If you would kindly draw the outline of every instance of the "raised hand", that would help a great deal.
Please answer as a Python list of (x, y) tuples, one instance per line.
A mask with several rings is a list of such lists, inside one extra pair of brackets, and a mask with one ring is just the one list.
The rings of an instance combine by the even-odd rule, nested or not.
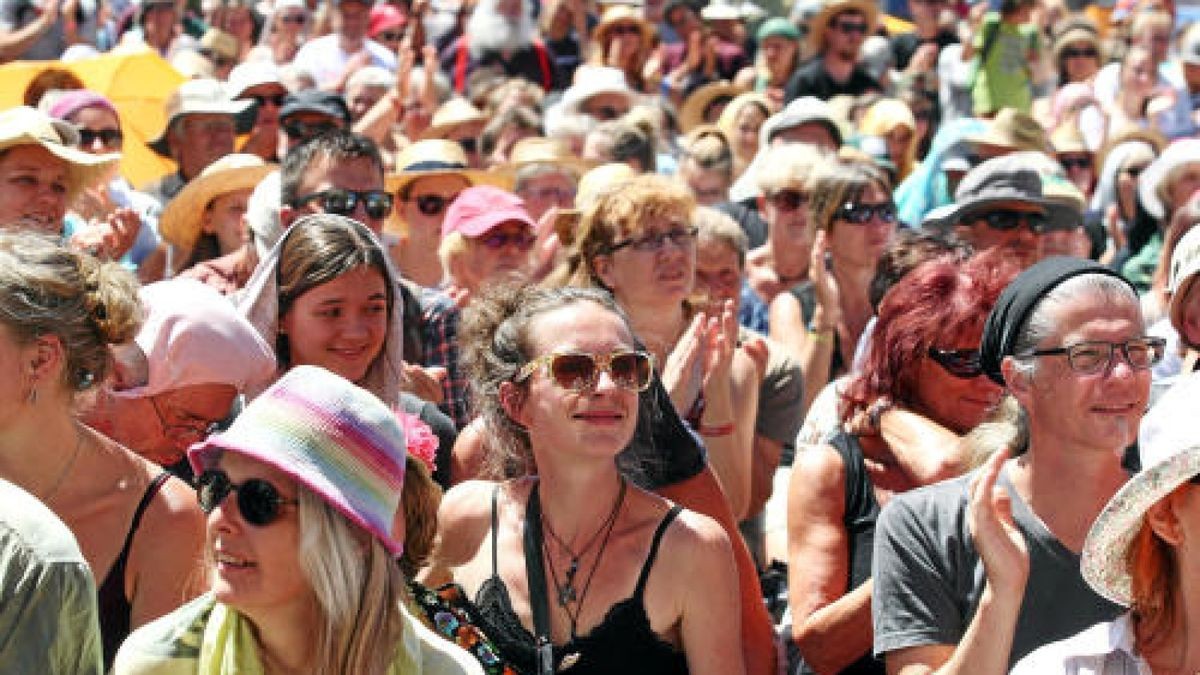
[(661, 378), (677, 410), (686, 413), (694, 403), (704, 383), (704, 365), (706, 357), (707, 343), (706, 339), (708, 318), (705, 313), (699, 312), (693, 318), (691, 323), (666, 357), (661, 367)]
[(840, 290), (836, 279), (828, 265), (827, 258), (829, 251), (828, 231), (821, 230), (816, 233), (810, 256), (809, 280), (813, 284), (818, 307), (824, 316), (826, 324), (836, 324), (840, 318), (841, 305), (840, 300)]
[(996, 485), (998, 477), (1011, 453), (1006, 449), (994, 453), (971, 482), (968, 523), (975, 547), (983, 563), (988, 582), (994, 593), (1013, 598), (1023, 594), (1029, 571), (1029, 553), (1024, 537), (1013, 521), (1011, 498), (1005, 489)]

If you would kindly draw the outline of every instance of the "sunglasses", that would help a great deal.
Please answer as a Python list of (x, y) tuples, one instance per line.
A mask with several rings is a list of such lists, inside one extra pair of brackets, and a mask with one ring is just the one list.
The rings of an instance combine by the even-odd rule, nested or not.
[(1090, 58), (1098, 58), (1099, 54), (1097, 50), (1092, 48), (1083, 48), (1081, 49), (1067, 48), (1062, 51), (1062, 57), (1066, 59), (1083, 57)]
[(526, 251), (531, 250), (536, 241), (536, 237), (531, 233), (527, 231), (519, 232), (493, 232), (477, 239), (487, 248), (493, 250), (499, 250), (509, 245), (513, 245), (522, 251)]
[(977, 217), (978, 220), (982, 220), (989, 228), (1002, 231), (1011, 231), (1023, 226), (1027, 227), (1037, 235), (1046, 231), (1048, 223), (1046, 216), (1042, 214), (1004, 210), (997, 210)]
[(932, 346), (928, 350), (929, 357), (950, 374), (956, 378), (967, 379), (973, 379), (983, 374), (980, 352), (976, 349), (943, 350)]
[(1126, 167), (1123, 172), (1133, 178), (1137, 178), (1143, 170), (1144, 171), (1147, 167), (1145, 166), (1132, 166), (1130, 167)]
[(285, 15), (279, 18), (281, 22), (299, 25), (306, 23), (307, 17), (302, 14), (295, 14), (291, 15)]
[(848, 222), (859, 225), (867, 224), (874, 218), (878, 218), (882, 223), (896, 223), (897, 213), (895, 205), (889, 202), (875, 204), (869, 204), (861, 203), (857, 204), (849, 203), (843, 204), (838, 213), (839, 218)]
[(803, 191), (797, 190), (786, 189), (775, 192), (768, 197), (769, 201), (778, 209), (782, 211), (794, 211), (806, 205), (809, 200), (809, 195)]
[(123, 141), (123, 131), (113, 128), (94, 130), (83, 128), (77, 129), (80, 137), (81, 146), (86, 148), (92, 146), (98, 140), (106, 147), (119, 147)]
[(583, 112), (589, 114), (593, 117), (602, 121), (608, 121), (618, 119), (623, 116), (625, 112), (613, 106), (603, 106), (593, 107)]
[(462, 149), (467, 154), (475, 153), (478, 146), (476, 138), (464, 138), (455, 141)]
[(858, 22), (837, 21), (831, 25), (834, 29), (844, 34), (866, 34), (869, 29), (868, 23)]
[(633, 35), (640, 35), (642, 32), (640, 27), (635, 24), (620, 24), (612, 26), (608, 31), (609, 36)]
[(434, 217), (440, 215), (447, 207), (452, 202), (456, 199), (458, 195), (446, 196), (435, 194), (427, 194), (414, 197), (405, 201), (410, 201), (415, 202), (419, 211), (425, 216)]
[(1083, 157), (1060, 157), (1059, 162), (1065, 170), (1090, 168), (1093, 166), (1091, 158), (1085, 156)]
[(616, 386), (633, 391), (644, 391), (650, 386), (653, 370), (653, 359), (648, 353), (641, 351), (625, 351), (606, 354), (576, 353), (553, 353), (544, 355), (524, 364), (514, 381), (520, 382), (526, 380), (540, 367), (544, 367), (546, 371), (559, 386), (572, 391), (585, 391), (595, 386), (601, 372), (607, 372)]
[(240, 484), (233, 483), (225, 472), (220, 470), (211, 469), (203, 472), (197, 480), (197, 499), (200, 509), (206, 514), (211, 514), (226, 498), (230, 492), (237, 492), (237, 507), (242, 517), (247, 523), (259, 527), (264, 527), (276, 521), (281, 514), (282, 506), (298, 504), (298, 500), (283, 498), (275, 486), (263, 479), (249, 479)]
[(402, 40), (404, 36), (403, 32), (384, 31), (376, 35), (374, 39), (378, 41), (389, 42), (394, 42)]
[(286, 94), (277, 94), (272, 96), (254, 95), (249, 97), (260, 108), (270, 104), (277, 108), (282, 107), (286, 99)]
[(373, 219), (383, 219), (391, 212), (393, 205), (393, 196), (387, 192), (375, 190), (367, 191), (355, 191), (336, 188), (326, 190), (299, 197), (293, 202), (293, 206), (300, 207), (317, 200), (320, 207), (326, 213), (349, 217), (355, 212), (360, 202), (363, 204), (366, 215)]
[(282, 126), (285, 132), (290, 138), (307, 140), (328, 132), (336, 130), (339, 126), (331, 122), (309, 123), (293, 120), (284, 122)]

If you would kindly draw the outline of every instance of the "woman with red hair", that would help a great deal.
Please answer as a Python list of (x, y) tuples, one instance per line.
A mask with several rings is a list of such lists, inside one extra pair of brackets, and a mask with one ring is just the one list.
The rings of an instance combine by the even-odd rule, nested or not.
[(900, 467), (921, 464), (879, 432), (879, 415), (894, 407), (921, 418), (917, 427), (940, 428), (961, 436), (985, 420), (1001, 400), (1002, 389), (982, 374), (978, 350), (984, 322), (997, 298), (1015, 272), (995, 255), (981, 255), (963, 262), (954, 256), (938, 257), (912, 270), (883, 297), (863, 368), (849, 382), (841, 396), (841, 426), (821, 445), (811, 446), (797, 453), (789, 488), (788, 506), (789, 588), (795, 646), (803, 660), (799, 672), (884, 673), (883, 662), (872, 658), (871, 595), (871, 566), (874, 525), (880, 508), (890, 495), (962, 471), (964, 452), (953, 452), (933, 476), (915, 477)]

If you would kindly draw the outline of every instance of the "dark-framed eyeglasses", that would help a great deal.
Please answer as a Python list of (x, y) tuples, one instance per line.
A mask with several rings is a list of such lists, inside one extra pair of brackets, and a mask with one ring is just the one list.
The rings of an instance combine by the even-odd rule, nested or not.
[(342, 216), (351, 217), (361, 202), (367, 216), (373, 219), (382, 219), (389, 215), (393, 207), (393, 195), (381, 190), (357, 191), (336, 188), (326, 190), (298, 197), (292, 202), (294, 207), (301, 207), (317, 200), (323, 212)]
[(1040, 213), (1006, 210), (1001, 209), (979, 215), (976, 219), (984, 222), (989, 228), (1002, 231), (1010, 231), (1022, 227), (1028, 227), (1033, 233), (1038, 234), (1044, 233), (1047, 229), (1048, 221), (1046, 216)]
[(831, 26), (836, 30), (844, 34), (860, 34), (864, 35), (869, 31), (869, 26), (866, 22), (844, 21), (834, 21)]
[(607, 354), (597, 354), (581, 352), (551, 353), (536, 358), (522, 366), (515, 379), (517, 383), (527, 379), (540, 367), (544, 367), (546, 372), (559, 386), (572, 391), (584, 391), (595, 387), (601, 372), (606, 372), (617, 386), (632, 391), (643, 391), (649, 387), (654, 369), (652, 356), (645, 351), (620, 351)]
[(953, 377), (964, 379), (973, 379), (984, 373), (981, 363), (981, 357), (978, 349), (965, 349), (945, 350), (930, 346), (928, 350), (929, 357)]
[(809, 201), (809, 195), (805, 191), (790, 189), (784, 189), (775, 192), (768, 195), (768, 200), (776, 208), (782, 211), (794, 211), (807, 205)]
[(276, 94), (271, 96), (261, 95), (252, 95), (247, 98), (254, 101), (256, 105), (261, 108), (269, 104), (277, 108), (282, 107), (286, 99), (286, 94)]
[(694, 239), (698, 231), (698, 227), (692, 226), (673, 228), (663, 232), (651, 232), (639, 237), (626, 239), (615, 243), (609, 247), (609, 253), (614, 252), (626, 247), (629, 247), (637, 251), (648, 252), (662, 250), (668, 241), (679, 248), (686, 248), (694, 244)]
[(602, 121), (607, 121), (619, 119), (626, 113), (614, 106), (608, 105), (594, 107), (590, 109), (591, 116)]
[(121, 146), (123, 141), (123, 133), (120, 129), (114, 128), (108, 128), (95, 130), (84, 128), (77, 128), (79, 134), (81, 147), (87, 148), (93, 146), (98, 139), (104, 147), (111, 148), (117, 148)]
[(404, 38), (404, 33), (401, 31), (382, 31), (376, 35), (374, 39), (381, 42), (398, 42)]
[(266, 480), (255, 478), (247, 480), (240, 484), (233, 483), (225, 472), (217, 469), (210, 469), (203, 472), (197, 479), (197, 499), (200, 509), (206, 514), (210, 514), (234, 491), (237, 495), (237, 506), (242, 518), (248, 523), (257, 527), (265, 527), (279, 519), (284, 505), (297, 505), (299, 500), (283, 498), (276, 487)]
[(298, 25), (304, 25), (308, 20), (307, 16), (303, 14), (285, 14), (280, 17), (279, 20), (284, 23), (288, 23)]
[(608, 29), (608, 35), (614, 37), (625, 35), (642, 35), (642, 30), (638, 25), (633, 23), (626, 24), (615, 24)]
[(297, 120), (289, 120), (282, 123), (282, 127), (284, 131), (290, 138), (295, 139), (308, 140), (317, 136), (339, 129), (341, 127), (333, 122), (325, 122), (309, 123)]
[(857, 225), (865, 225), (875, 218), (884, 223), (895, 223), (897, 218), (896, 206), (890, 202), (885, 202), (876, 204), (860, 203), (845, 203), (838, 210), (837, 214), (838, 218)]
[(532, 249), (536, 241), (536, 237), (527, 230), (504, 232), (494, 231), (476, 239), (487, 248), (493, 250), (499, 250), (511, 244), (522, 251), (528, 251)]
[(1031, 357), (1065, 355), (1072, 370), (1080, 374), (1089, 375), (1107, 371), (1112, 365), (1114, 354), (1119, 351), (1133, 370), (1146, 370), (1151, 368), (1162, 360), (1165, 350), (1166, 340), (1162, 338), (1145, 336), (1118, 343), (1103, 341), (1084, 341), (1061, 347), (1035, 350), (1019, 356)]
[(405, 200), (416, 204), (419, 211), (424, 215), (430, 217), (435, 217), (441, 214), (447, 207), (451, 203), (457, 198), (457, 195), (449, 196), (445, 196), (437, 194), (427, 194), (423, 195), (418, 195)]
[(220, 421), (213, 421), (186, 413), (175, 412), (173, 417), (178, 418), (173, 421), (168, 420), (161, 407), (156, 396), (150, 396), (149, 399), (159, 421), (164, 436), (189, 445), (193, 442), (197, 442), (205, 439), (220, 428)]
[(1078, 156), (1060, 156), (1058, 161), (1065, 170), (1069, 171), (1073, 169), (1085, 169), (1092, 168), (1093, 164), (1091, 156), (1086, 155)]

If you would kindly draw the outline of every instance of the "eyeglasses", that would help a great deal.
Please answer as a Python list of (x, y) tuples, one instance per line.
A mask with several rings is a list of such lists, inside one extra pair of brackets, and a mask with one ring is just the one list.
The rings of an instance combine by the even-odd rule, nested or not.
[(649, 233), (640, 237), (628, 239), (615, 243), (609, 247), (609, 252), (614, 252), (623, 248), (630, 247), (637, 251), (646, 252), (662, 250), (668, 241), (680, 248), (685, 248), (693, 244), (698, 228), (694, 226), (676, 228), (663, 232)]
[(531, 249), (536, 241), (536, 237), (531, 233), (525, 230), (518, 232), (492, 232), (476, 240), (480, 242), (489, 249), (494, 250), (499, 250), (511, 244), (515, 246), (522, 251), (527, 251)]
[(861, 225), (869, 223), (874, 217), (885, 223), (895, 223), (897, 216), (897, 211), (895, 205), (889, 201), (884, 203), (872, 204), (861, 203), (857, 204), (851, 203), (846, 203), (841, 206), (837, 214), (838, 218), (854, 224)]
[(87, 148), (93, 146), (98, 139), (104, 147), (120, 147), (123, 141), (123, 133), (120, 129), (110, 128), (95, 130), (84, 128), (77, 128), (79, 134), (81, 147)]
[(456, 199), (458, 195), (446, 196), (435, 194), (427, 194), (413, 197), (404, 201), (415, 202), (419, 211), (425, 216), (434, 217), (442, 213), (450, 203)]
[(573, 205), (576, 194), (574, 189), (549, 186), (538, 188), (528, 188), (520, 190), (520, 195), (527, 201), (552, 201), (559, 204)]
[(308, 123), (296, 120), (290, 120), (283, 123), (283, 129), (290, 138), (297, 139), (307, 140), (328, 132), (336, 130), (340, 128), (337, 124), (330, 122)]
[(275, 107), (282, 107), (286, 99), (286, 94), (277, 94), (272, 96), (258, 95), (254, 95), (247, 97), (252, 100), (253, 100), (258, 107), (263, 107), (269, 104), (273, 105)]
[(1166, 341), (1162, 338), (1150, 337), (1140, 337), (1121, 343), (1115, 343), (1103, 341), (1086, 341), (1063, 347), (1037, 350), (1028, 353), (1022, 356), (1043, 356), (1065, 354), (1071, 369), (1076, 373), (1089, 375), (1107, 371), (1112, 364), (1114, 352), (1120, 351), (1131, 368), (1138, 370), (1146, 370), (1160, 362), (1164, 354)]
[(932, 346), (928, 350), (928, 354), (932, 360), (954, 377), (964, 379), (973, 379), (983, 374), (980, 352), (976, 349), (943, 350)]
[(1075, 157), (1060, 157), (1059, 162), (1065, 170), (1078, 169), (1085, 169), (1090, 168), (1093, 166), (1091, 158), (1087, 156), (1079, 156)]
[(393, 205), (393, 196), (387, 192), (375, 190), (367, 191), (355, 191), (335, 188), (322, 191), (295, 198), (293, 206), (300, 207), (314, 201), (319, 201), (319, 205), (323, 212), (337, 215), (350, 217), (356, 210), (360, 202), (363, 204), (366, 215), (373, 219), (381, 219), (385, 217), (391, 212)]
[(621, 388), (634, 391), (644, 391), (650, 386), (653, 370), (653, 359), (648, 353), (640, 351), (624, 351), (605, 354), (577, 353), (553, 353), (544, 355), (524, 364), (514, 380), (520, 382), (528, 378), (540, 367), (544, 366), (547, 372), (559, 386), (572, 391), (585, 391), (595, 386), (601, 372), (607, 372), (614, 383)]
[(220, 421), (209, 420), (186, 413), (176, 413), (177, 421), (169, 422), (163, 412), (156, 396), (150, 396), (149, 399), (162, 428), (163, 435), (189, 445), (193, 442), (201, 441), (219, 429)]
[(642, 32), (641, 28), (635, 24), (617, 24), (608, 29), (608, 34), (614, 37), (624, 35), (640, 35)]
[(383, 31), (376, 35), (374, 39), (383, 42), (396, 42), (401, 40), (405, 37), (403, 32)]
[(306, 23), (307, 17), (302, 14), (294, 14), (281, 16), (279, 20), (284, 23), (287, 23), (299, 25)]
[(1045, 232), (1047, 228), (1047, 218), (1044, 214), (1004, 210), (997, 210), (977, 216), (977, 220), (984, 221), (989, 228), (1004, 231), (1014, 230), (1023, 226), (1028, 227), (1033, 233), (1038, 234)]
[(864, 22), (834, 21), (831, 26), (836, 30), (844, 34), (866, 34), (869, 28), (868, 24)]
[(768, 196), (768, 200), (778, 209), (782, 211), (794, 211), (806, 205), (809, 200), (809, 195), (805, 192), (799, 190), (785, 189), (774, 192)]
[(280, 517), (282, 505), (297, 505), (299, 500), (283, 498), (276, 487), (266, 480), (256, 478), (247, 480), (240, 484), (234, 484), (223, 470), (205, 470), (197, 480), (197, 499), (200, 509), (206, 514), (211, 514), (226, 498), (230, 492), (237, 492), (237, 507), (242, 517), (247, 523), (259, 527), (264, 527), (276, 521)]
[(1065, 48), (1062, 52), (1062, 58), (1066, 59), (1083, 57), (1096, 59), (1100, 56), (1097, 50), (1093, 48), (1082, 48), (1078, 49), (1074, 48)]

